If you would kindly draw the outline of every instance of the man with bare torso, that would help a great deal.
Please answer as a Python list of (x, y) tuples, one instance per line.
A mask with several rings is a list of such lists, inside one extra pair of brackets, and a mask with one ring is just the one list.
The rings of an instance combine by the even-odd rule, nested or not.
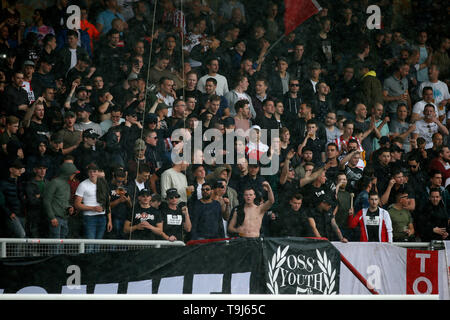
[(269, 210), (275, 201), (273, 193), (269, 183), (265, 181), (262, 183), (263, 189), (268, 193), (268, 200), (260, 204), (255, 204), (256, 195), (255, 190), (251, 187), (246, 187), (244, 190), (244, 205), (236, 208), (228, 227), (228, 231), (231, 233), (239, 234), (240, 237), (251, 238), (259, 237), (263, 217), (266, 211)]

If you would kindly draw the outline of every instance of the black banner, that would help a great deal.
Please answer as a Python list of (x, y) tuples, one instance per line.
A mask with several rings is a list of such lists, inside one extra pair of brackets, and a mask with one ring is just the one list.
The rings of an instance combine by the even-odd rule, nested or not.
[(276, 238), (265, 242), (263, 253), (265, 262), (266, 287), (269, 293), (274, 294), (339, 294), (340, 257), (340, 252), (331, 244), (327, 241), (317, 240), (310, 240), (294, 238)]
[(339, 271), (339, 251), (327, 241), (292, 238), (285, 239), (267, 238), (265, 239), (243, 239), (181, 247), (155, 248), (118, 252), (108, 252), (73, 255), (60, 255), (42, 258), (8, 258), (0, 260), (0, 293), (44, 293), (131, 294), (141, 293), (150, 294), (219, 294), (296, 293), (300, 294), (311, 293), (338, 293)]

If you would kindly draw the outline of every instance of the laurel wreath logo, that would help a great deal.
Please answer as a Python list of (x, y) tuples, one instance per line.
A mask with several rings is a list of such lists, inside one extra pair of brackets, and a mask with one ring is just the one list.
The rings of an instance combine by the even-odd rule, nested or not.
[(328, 259), (326, 252), (323, 253), (323, 257), (320, 253), (318, 249), (316, 249), (316, 253), (318, 258), (318, 264), (319, 268), (323, 271), (324, 274), (325, 288), (323, 292), (324, 294), (335, 295), (337, 291), (334, 291), (335, 285), (336, 270), (332, 270), (332, 265), (331, 260)]
[(267, 286), (272, 294), (278, 294), (278, 285), (277, 281), (276, 281), (279, 274), (280, 268), (282, 266), (286, 259), (286, 254), (290, 246), (286, 246), (283, 250), (284, 251), (281, 251), (281, 247), (278, 247), (277, 252), (273, 255), (272, 260), (272, 261), (268, 263), (269, 267), (269, 283), (266, 283)]
[[(266, 284), (268, 288), (272, 294), (279, 294), (279, 290), (277, 280), (279, 274), (280, 268), (286, 260), (286, 256), (289, 246), (286, 246), (282, 251), (280, 246), (272, 257), (271, 261), (268, 261), (269, 273), (268, 271), (269, 280)], [(325, 286), (323, 293), (324, 294), (334, 295), (338, 293), (334, 290), (336, 282), (336, 270), (332, 270), (332, 264), (330, 258), (329, 260), (325, 251), (322, 256), (317, 248), (316, 250), (317, 258), (317, 262), (319, 267), (324, 274), (324, 278)], [(301, 292), (305, 292), (312, 293), (312, 290), (297, 290), (297, 293)]]

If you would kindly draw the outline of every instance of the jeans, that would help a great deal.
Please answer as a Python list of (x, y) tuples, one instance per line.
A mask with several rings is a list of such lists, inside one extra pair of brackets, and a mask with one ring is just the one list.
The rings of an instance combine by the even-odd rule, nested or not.
[[(85, 239), (103, 239), (104, 233), (105, 233), (107, 220), (106, 219), (106, 215), (102, 214), (103, 215), (96, 215), (92, 216), (84, 215), (83, 218), (83, 222), (85, 234)], [(86, 245), (86, 252), (92, 252), (99, 251), (99, 245)]]
[[(58, 222), (58, 226), (54, 227), (50, 222), (49, 227), (49, 238), (56, 239), (65, 239), (67, 236), (69, 231), (68, 224), (68, 220), (63, 218), (57, 217), (56, 218)], [(50, 252), (53, 254), (61, 254), (63, 246), (63, 244), (57, 244)]]
[(26, 237), (25, 226), (25, 218), (23, 217), (15, 216), (14, 220), (9, 218), (8, 216), (6, 219), (6, 225), (8, 232), (9, 235), (13, 238), (24, 238)]
[(113, 228), (112, 232), (115, 239), (125, 239), (123, 229), (125, 220), (116, 218), (113, 217), (112, 220)]
[[(6, 229), (8, 237), (15, 238), (26, 238), (25, 223), (25, 218), (16, 216), (14, 220), (9, 217), (6, 218)], [(26, 255), (25, 251), (26, 245), (24, 244), (17, 244), (14, 248), (11, 253), (12, 256), (21, 257), (19, 256), (24, 256)]]
[(56, 227), (52, 226), (50, 222), (49, 231), (49, 238), (55, 239), (62, 239), (66, 238), (69, 232), (68, 224), (68, 220), (63, 218), (57, 217), (56, 218), (58, 222), (58, 226)]

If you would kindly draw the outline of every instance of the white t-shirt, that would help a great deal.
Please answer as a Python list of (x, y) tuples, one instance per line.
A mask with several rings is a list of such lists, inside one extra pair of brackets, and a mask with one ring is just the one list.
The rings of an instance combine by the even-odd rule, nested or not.
[(77, 56), (76, 49), (69, 49), (71, 53), (71, 61), (70, 65), (69, 70), (73, 68), (76, 65), (77, 61)]
[(220, 96), (222, 96), (226, 94), (229, 90), (228, 85), (227, 78), (219, 74), (214, 75), (216, 76), (211, 76), (207, 74), (200, 78), (197, 85), (197, 89), (203, 93), (205, 93), (205, 88), (206, 80), (209, 78), (214, 78), (217, 82), (216, 94)]
[[(445, 100), (450, 98), (450, 96), (447, 84), (439, 80), (435, 83), (433, 83), (428, 81), (421, 83), (419, 89), (419, 94), (421, 98), (422, 96), (422, 92), (423, 88), (428, 86), (433, 88), (433, 95), (435, 103), (438, 107), (441, 101)], [(444, 112), (445, 114), (445, 109)]]
[(439, 128), (437, 124), (433, 122), (427, 124), (424, 120), (420, 120), (416, 122), (416, 128), (413, 133), (419, 134), (418, 135), (418, 137), (422, 137), (426, 140), (426, 144), (425, 148), (428, 149), (433, 147), (432, 136), (434, 133), (439, 131)]
[[(87, 206), (100, 206), (101, 204), (97, 202), (96, 192), (97, 190), (97, 185), (93, 183), (88, 179), (86, 179), (80, 183), (75, 193), (75, 195), (81, 197), (82, 199), (82, 203)], [(105, 211), (100, 212), (92, 211), (83, 211), (83, 214), (89, 216), (100, 215), (105, 214)]]
[[(425, 105), (429, 104), (423, 100), (420, 101), (418, 101), (413, 107), (412, 113), (414, 113), (418, 114), (422, 117), (424, 116), (423, 112)], [(433, 103), (429, 103), (432, 104), (435, 108), (435, 112), (438, 117), (445, 115), (445, 110), (439, 110), (437, 106)]]

